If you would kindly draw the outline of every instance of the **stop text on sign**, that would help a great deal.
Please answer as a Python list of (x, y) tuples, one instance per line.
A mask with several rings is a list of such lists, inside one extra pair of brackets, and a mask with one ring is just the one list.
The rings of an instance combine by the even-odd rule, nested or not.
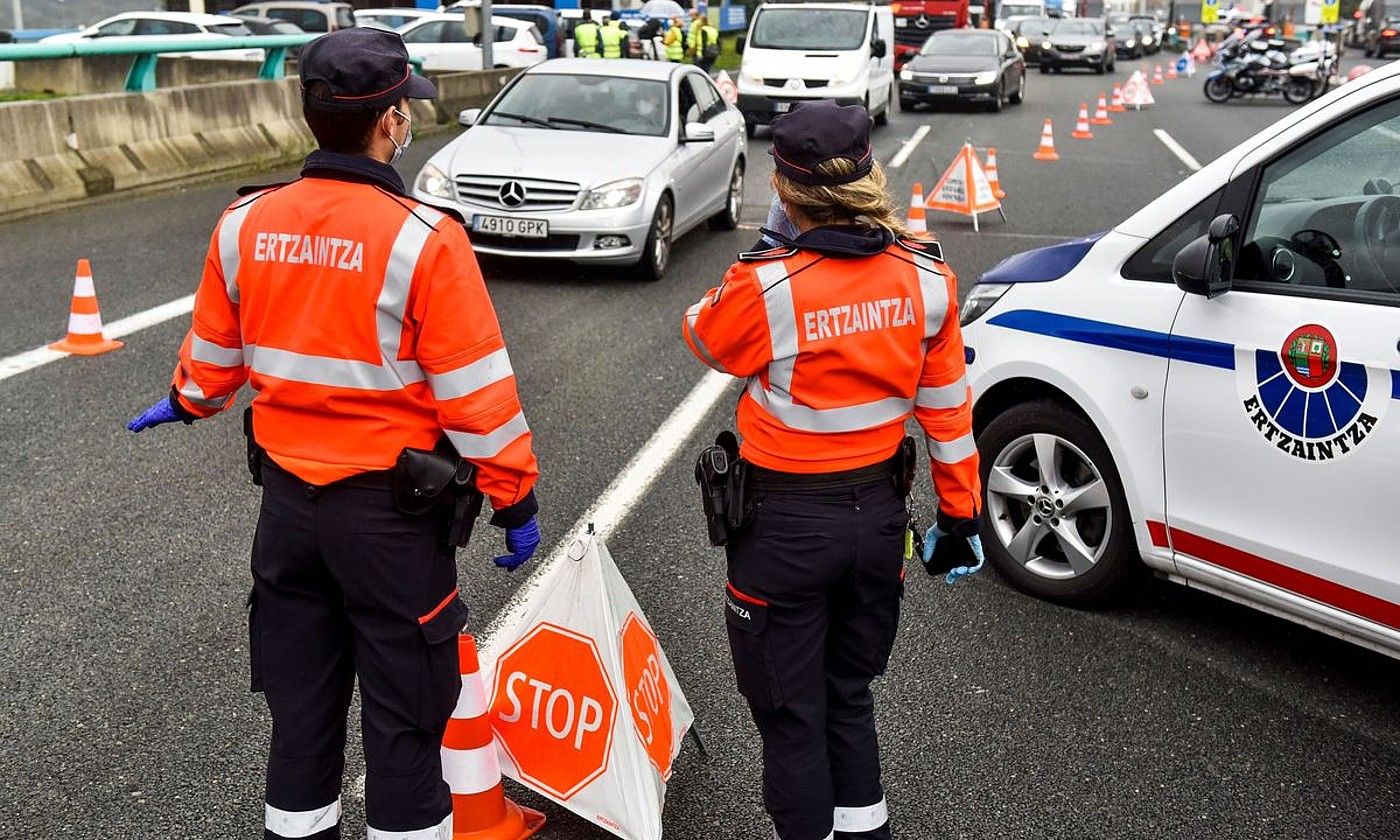
[[(571, 741), (573, 750), (582, 750), (586, 734), (600, 731), (603, 721), (603, 706), (597, 699), (586, 695), (577, 699), (568, 689), (556, 687), (547, 682), (533, 678), (520, 671), (514, 671), (506, 678), (505, 695), (511, 709), (500, 714), (497, 719), (504, 723), (515, 723), (520, 721), (527, 705), (530, 710), (529, 728), (538, 730), (542, 727), (554, 740)], [(528, 687), (524, 693), (529, 702), (523, 704), (519, 692), (522, 684)]]

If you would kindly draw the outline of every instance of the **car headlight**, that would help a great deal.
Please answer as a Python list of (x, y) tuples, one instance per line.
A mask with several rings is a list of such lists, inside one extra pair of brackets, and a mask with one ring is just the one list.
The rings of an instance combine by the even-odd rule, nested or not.
[(906, 67), (906, 68), (900, 70), (899, 77), (901, 81), (912, 81), (914, 77), (913, 71)]
[(592, 190), (585, 196), (580, 209), (586, 210), (599, 209), (613, 209), (628, 206), (637, 202), (641, 196), (645, 185), (641, 178), (631, 178), (608, 183)]
[(741, 72), (739, 75), (740, 81), (755, 86), (762, 86), (763, 82), (761, 78), (747, 73)]
[(969, 292), (960, 309), (960, 325), (965, 327), (977, 320), (989, 311), (1004, 295), (1011, 288), (1011, 284), (977, 283)]
[(1125, 42), (1125, 46), (1130, 49), (1136, 46), (1136, 39), (1129, 39)]
[(1052, 43), (1048, 41), (1043, 41), (1040, 47), (1044, 50), (1051, 50), (1053, 47)]
[(426, 163), (419, 172), (415, 183), (416, 189), (422, 192), (435, 197), (449, 199), (454, 198), (451, 180), (437, 167), (431, 163)]
[(981, 86), (989, 85), (995, 82), (998, 75), (996, 71), (988, 71), (976, 75), (973, 79), (974, 84)]
[(1099, 52), (1105, 50), (1106, 44), (1104, 41), (1095, 41), (1090, 44), (1088, 48), (1089, 52)]
[(1016, 43), (1017, 47), (1022, 50), (1025, 50), (1029, 48), (1029, 43), (1028, 39), (1023, 36), (1017, 38)]

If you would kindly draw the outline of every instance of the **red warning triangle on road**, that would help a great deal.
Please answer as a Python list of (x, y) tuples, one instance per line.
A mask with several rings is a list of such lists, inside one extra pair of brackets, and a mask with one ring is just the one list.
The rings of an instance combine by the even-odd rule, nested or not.
[(1125, 107), (1136, 110), (1155, 104), (1155, 99), (1150, 91), (1148, 81), (1140, 69), (1134, 72), (1127, 82), (1122, 86), (1122, 102)]
[(1005, 220), (1005, 214), (989, 180), (970, 142), (961, 149), (930, 193), (925, 205), (930, 210), (949, 212), (972, 217), (975, 230), (980, 230), (978, 215), (996, 210)]

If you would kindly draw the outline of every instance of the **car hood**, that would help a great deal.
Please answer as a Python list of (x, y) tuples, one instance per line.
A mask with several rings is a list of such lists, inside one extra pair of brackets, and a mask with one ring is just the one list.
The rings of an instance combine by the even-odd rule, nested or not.
[(963, 73), (997, 69), (999, 65), (996, 56), (920, 55), (909, 62), (906, 66), (915, 72), (928, 73)]
[(749, 48), (744, 54), (741, 69), (743, 73), (752, 77), (786, 79), (790, 78), (827, 80), (852, 79), (869, 60), (863, 50), (841, 51), (825, 51), (777, 50)]
[(585, 189), (625, 178), (645, 176), (658, 166), (676, 146), (670, 138), (625, 135), (596, 131), (552, 130), (528, 127), (479, 125), (468, 130), (446, 149), (449, 176), (465, 173), (484, 175), (515, 176), (580, 183)]
[(1082, 45), (1086, 46), (1092, 43), (1106, 41), (1108, 37), (1101, 35), (1060, 35), (1052, 34), (1046, 39), (1057, 45)]

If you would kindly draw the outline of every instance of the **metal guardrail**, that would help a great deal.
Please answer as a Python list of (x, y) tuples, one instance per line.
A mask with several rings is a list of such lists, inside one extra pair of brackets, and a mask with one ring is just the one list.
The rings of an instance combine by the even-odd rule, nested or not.
[[(142, 92), (156, 89), (155, 71), (157, 59), (161, 54), (262, 49), (265, 54), (257, 77), (264, 80), (277, 80), (284, 77), (284, 67), (288, 49), (306, 44), (320, 36), (316, 34), (238, 37), (186, 38), (163, 36), (135, 36), (106, 41), (99, 39), (57, 43), (0, 44), (0, 61), (46, 60), (93, 56), (133, 55), (133, 62), (126, 77), (125, 90), (129, 92)], [(421, 60), (411, 60), (417, 71), (422, 72)]]

